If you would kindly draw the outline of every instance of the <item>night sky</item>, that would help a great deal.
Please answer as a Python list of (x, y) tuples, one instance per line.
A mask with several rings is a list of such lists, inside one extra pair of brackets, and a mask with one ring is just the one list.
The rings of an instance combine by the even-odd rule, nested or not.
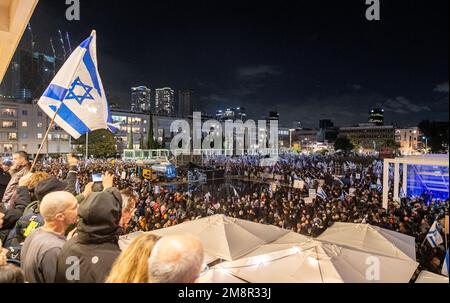
[(257, 119), (273, 110), (279, 111), (282, 125), (290, 127), (293, 121), (301, 121), (305, 127), (318, 127), (319, 119), (332, 119), (339, 127), (366, 122), (370, 107), (382, 104), (386, 111), (386, 122), (412, 127), (424, 119), (448, 121), (449, 104), (448, 61), (449, 43), (448, 0), (381, 0), (381, 21), (367, 21), (365, 0), (293, 1), (203, 1), (81, 0), (81, 20), (68, 22), (65, 18), (66, 5), (64, 0), (40, 0), (31, 23), (40, 50), (50, 54), (49, 37), (53, 37), (57, 51), (61, 50), (57, 37), (57, 29), (69, 32), (74, 48), (96, 28), (99, 66), (104, 86), (111, 100), (119, 100), (122, 107), (129, 108), (131, 86), (145, 85), (153, 89), (168, 86), (176, 90), (186, 88), (194, 89), (196, 100), (195, 108), (209, 114), (220, 108), (244, 106), (251, 118)]

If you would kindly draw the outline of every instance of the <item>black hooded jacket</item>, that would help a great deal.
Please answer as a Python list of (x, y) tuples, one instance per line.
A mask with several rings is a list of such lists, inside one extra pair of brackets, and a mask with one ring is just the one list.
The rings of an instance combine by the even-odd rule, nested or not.
[[(77, 235), (66, 243), (59, 254), (57, 267), (56, 282), (61, 283), (104, 283), (111, 269), (114, 262), (121, 252), (118, 244), (119, 222), (121, 218), (122, 204), (122, 200), (119, 190), (112, 188), (100, 193), (92, 193), (79, 205), (78, 214)], [(77, 262), (79, 262), (79, 276), (77, 273)]]

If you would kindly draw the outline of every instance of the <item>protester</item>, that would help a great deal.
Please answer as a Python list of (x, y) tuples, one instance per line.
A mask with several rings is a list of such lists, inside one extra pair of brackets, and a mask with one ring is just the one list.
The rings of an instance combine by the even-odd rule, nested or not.
[(149, 233), (145, 233), (132, 240), (128, 247), (123, 251), (115, 262), (109, 275), (106, 281), (108, 283), (147, 283), (149, 279), (148, 274), (148, 260), (155, 244), (160, 238)]
[(200, 241), (188, 235), (178, 235), (174, 236), (166, 236), (159, 240), (154, 247), (148, 262), (149, 282), (152, 283), (194, 283), (199, 278), (203, 263), (204, 256), (203, 247)]
[[(121, 212), (116, 235), (122, 235), (137, 231), (150, 231), (168, 227), (216, 214), (222, 214), (227, 216), (280, 227), (315, 238), (335, 222), (343, 222), (368, 224), (403, 233), (416, 238), (419, 270), (439, 270), (432, 263), (434, 256), (442, 261), (446, 249), (440, 246), (432, 249), (425, 239), (432, 223), (443, 219), (448, 205), (448, 200), (443, 201), (426, 192), (422, 195), (413, 197), (403, 197), (400, 202), (393, 202), (391, 194), (388, 210), (383, 208), (382, 199), (382, 186), (383, 162), (373, 157), (349, 156), (338, 154), (331, 155), (281, 155), (278, 163), (272, 167), (260, 167), (261, 157), (257, 156), (231, 157), (211, 157), (205, 162), (216, 169), (225, 169), (227, 181), (212, 184), (192, 183), (183, 185), (155, 186), (141, 177), (142, 169), (135, 161), (108, 160), (98, 159), (79, 162), (76, 187), (78, 193), (87, 187), (93, 174), (109, 172), (115, 175), (112, 185), (122, 192), (126, 189), (127, 195), (135, 198), (125, 199), (121, 195)], [(39, 162), (36, 169), (61, 179), (68, 175), (69, 171), (66, 159), (56, 159)], [(310, 189), (320, 189), (320, 195), (311, 201), (306, 200)], [(303, 183), (303, 188), (297, 188), (292, 185), (300, 179)], [(190, 170), (180, 168), (181, 177), (187, 175)]]
[(16, 284), (23, 283), (25, 282), (24, 277), (24, 273), (19, 267), (9, 264), (6, 265), (0, 266), (0, 284), (4, 283), (8, 283), (12, 284), (12, 283)]
[[(57, 274), (56, 282), (63, 283), (101, 283), (105, 282), (114, 262), (121, 252), (118, 243), (123, 199), (121, 193), (115, 188), (113, 188), (113, 176), (107, 172), (103, 180), (104, 191), (99, 193), (91, 193), (80, 205), (78, 211), (79, 218), (77, 226), (77, 234), (64, 245), (58, 257)], [(79, 266), (79, 275), (67, 275), (68, 268), (72, 265), (70, 261), (76, 259)]]
[(26, 281), (32, 283), (51, 283), (55, 282), (56, 269), (57, 265), (57, 257), (66, 241), (65, 233), (68, 227), (72, 224), (76, 223), (77, 217), (78, 202), (72, 194), (64, 191), (59, 192), (54, 192), (49, 194), (44, 197), (40, 206), (40, 212), (44, 218), (45, 222), (43, 227), (34, 231), (26, 240), (21, 251), (21, 267), (24, 271)]
[(12, 162), (8, 160), (4, 160), (0, 168), (0, 201), (2, 201), (4, 194), (9, 183), (11, 179), (11, 175), (9, 173), (10, 169), (12, 166)]
[(11, 178), (10, 182), (8, 184), (4, 193), (2, 201), (3, 205), (3, 209), (6, 210), (14, 207), (16, 190), (20, 179), (28, 173), (30, 168), (29, 156), (25, 151), (20, 151), (13, 154), (13, 165), (9, 171)]
[[(49, 193), (59, 191), (67, 191), (71, 193), (75, 193), (75, 186), (77, 178), (77, 172), (78, 160), (74, 157), (70, 155), (67, 157), (68, 171), (65, 181), (61, 181), (56, 177), (44, 172), (29, 173), (20, 179), (18, 185), (15, 198), (16, 202), (13, 208), (9, 209), (5, 214), (4, 225), (0, 232), (0, 236), (4, 241), (6, 246), (19, 246), (25, 239), (27, 234), (31, 231), (43, 225), (43, 219), (39, 212), (39, 204), (43, 197)], [(91, 186), (87, 186), (88, 190), (81, 195), (77, 196), (79, 203), (84, 199), (84, 195), (88, 193)]]

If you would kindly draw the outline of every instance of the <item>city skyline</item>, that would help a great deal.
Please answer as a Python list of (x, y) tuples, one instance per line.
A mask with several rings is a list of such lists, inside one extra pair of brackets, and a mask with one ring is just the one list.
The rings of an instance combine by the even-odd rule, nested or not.
[[(265, 4), (229, 2), (211, 5), (194, 1), (187, 4), (174, 2), (145, 4), (135, 3), (131, 17), (123, 13), (127, 8), (110, 1), (107, 17), (96, 13), (106, 5), (103, 1), (81, 1), (81, 21), (67, 22), (64, 17), (66, 7), (63, 1), (46, 0), (40, 3), (31, 21), (38, 45), (43, 52), (51, 53), (46, 41), (52, 36), (56, 38), (58, 29), (70, 32), (73, 46), (81, 41), (94, 27), (99, 35), (99, 65), (110, 99), (118, 99), (122, 108), (130, 107), (130, 87), (152, 83), (152, 88), (169, 86), (176, 89), (193, 89), (196, 93), (196, 109), (213, 114), (217, 109), (239, 106), (247, 108), (250, 118), (257, 118), (271, 111), (278, 111), (283, 125), (289, 125), (298, 120), (306, 127), (316, 127), (319, 120), (330, 119), (337, 125), (344, 126), (366, 122), (370, 109), (381, 105), (385, 110), (386, 124), (416, 125), (423, 119), (448, 121), (448, 17), (448, 2), (400, 1), (393, 3), (382, 1), (381, 22), (370, 22), (365, 19), (365, 1), (331, 2), (324, 4), (286, 2), (275, 7)], [(167, 9), (175, 18), (171, 24), (160, 23), (162, 17), (154, 13), (151, 20), (139, 17), (154, 11)], [(151, 6), (141, 10), (140, 5)], [(44, 24), (42, 19), (51, 20)], [(424, 22), (415, 23), (418, 18)]]

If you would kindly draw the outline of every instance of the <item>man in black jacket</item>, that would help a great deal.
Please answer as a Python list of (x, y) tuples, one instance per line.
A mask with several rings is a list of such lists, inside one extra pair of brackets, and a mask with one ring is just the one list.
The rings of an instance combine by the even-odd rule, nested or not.
[(121, 252), (118, 243), (122, 210), (123, 195), (116, 188), (112, 188), (113, 182), (113, 176), (108, 173), (104, 176), (103, 184), (105, 191), (98, 193), (92, 193), (79, 205), (78, 214), (77, 234), (64, 245), (58, 257), (58, 261), (56, 279), (56, 283), (104, 283), (111, 269), (114, 262)]
[(10, 176), (9, 171), (12, 165), (12, 162), (8, 160), (4, 160), (0, 169), (0, 202), (3, 198), (3, 196), (8, 185), (11, 179), (11, 174)]

